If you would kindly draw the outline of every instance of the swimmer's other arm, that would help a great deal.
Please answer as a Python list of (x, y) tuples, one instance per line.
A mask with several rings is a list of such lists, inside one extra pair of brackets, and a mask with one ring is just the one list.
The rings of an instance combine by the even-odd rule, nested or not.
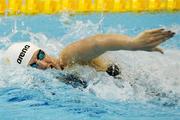
[(161, 53), (163, 53), (162, 49), (158, 48), (157, 46), (163, 42), (174, 36), (175, 33), (170, 31), (167, 31), (163, 29), (155, 29), (153, 30), (148, 30), (141, 33), (135, 37), (130, 37), (125, 35), (113, 34), (101, 34), (82, 39), (69, 45), (65, 48), (63, 50), (61, 53), (60, 57), (61, 63), (63, 63), (64, 66), (68, 66), (73, 64), (76, 63), (84, 63), (89, 62), (96, 58), (107, 51), (124, 50), (132, 50), (132, 51), (136, 50), (153, 51), (157, 51)]

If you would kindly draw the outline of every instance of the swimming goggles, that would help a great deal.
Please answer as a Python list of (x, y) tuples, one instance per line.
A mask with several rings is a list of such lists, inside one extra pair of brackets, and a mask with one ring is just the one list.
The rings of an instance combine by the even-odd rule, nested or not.
[[(46, 55), (45, 56), (45, 52), (40, 49), (37, 55), (37, 60), (43, 60), (44, 59)], [(38, 68), (39, 65), (37, 63), (33, 63), (29, 65), (34, 68)]]

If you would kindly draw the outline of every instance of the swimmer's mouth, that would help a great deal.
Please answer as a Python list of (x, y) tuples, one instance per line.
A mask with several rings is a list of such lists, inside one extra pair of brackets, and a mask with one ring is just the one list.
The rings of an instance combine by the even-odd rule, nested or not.
[(58, 66), (54, 65), (50, 65), (49, 68), (52, 69), (59, 69)]
[(50, 65), (50, 67), (51, 69), (56, 68), (52, 65)]
[(53, 65), (50, 65), (49, 68), (52, 69), (57, 69), (57, 67)]

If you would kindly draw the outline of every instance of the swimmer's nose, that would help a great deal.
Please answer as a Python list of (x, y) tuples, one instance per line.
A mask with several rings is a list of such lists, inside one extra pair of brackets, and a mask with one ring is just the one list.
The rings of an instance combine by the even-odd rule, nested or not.
[(110, 76), (116, 76), (120, 74), (121, 74), (121, 72), (118, 66), (114, 64), (113, 64), (109, 66), (106, 71)]

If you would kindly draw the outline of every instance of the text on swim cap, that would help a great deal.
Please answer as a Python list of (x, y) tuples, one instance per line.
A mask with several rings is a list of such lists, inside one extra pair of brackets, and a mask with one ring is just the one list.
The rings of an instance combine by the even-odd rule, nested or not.
[(17, 63), (21, 64), (22, 61), (24, 56), (25, 56), (25, 55), (27, 51), (30, 47), (29, 45), (25, 45), (20, 54), (19, 55), (18, 60), (17, 58)]

